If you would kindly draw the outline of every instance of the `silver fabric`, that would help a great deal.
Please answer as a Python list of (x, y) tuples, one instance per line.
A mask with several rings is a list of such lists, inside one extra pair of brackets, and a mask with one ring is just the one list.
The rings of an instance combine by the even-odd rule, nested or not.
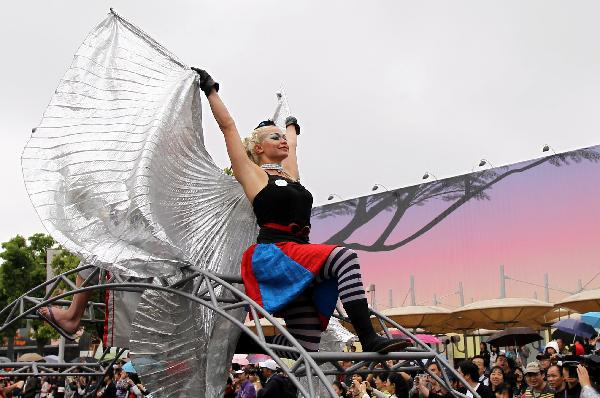
[(91, 32), (77, 51), (72, 64), (66, 72), (23, 153), (22, 164), (25, 183), (33, 204), (49, 233), (66, 248), (78, 254), (84, 261), (118, 273), (141, 277), (173, 274), (177, 268), (190, 264), (221, 272), (237, 272), (241, 253), (258, 233), (250, 205), (238, 183), (216, 166), (203, 145), (200, 98), (196, 74), (165, 49), (133, 25), (112, 13)]
[[(147, 387), (159, 397), (213, 397), (222, 396), (228, 372), (240, 330), (221, 317), (212, 318), (212, 314), (193, 302), (179, 295), (148, 289), (143, 294), (137, 310), (130, 341), (130, 352), (134, 366)], [(240, 320), (245, 316), (244, 308), (229, 312)], [(180, 288), (184, 292), (189, 292), (191, 284)], [(171, 281), (179, 280), (175, 276)]]
[[(86, 262), (118, 274), (139, 277), (165, 277), (175, 282), (190, 264), (218, 273), (238, 274), (242, 251), (254, 241), (258, 231), (251, 207), (238, 183), (216, 166), (204, 146), (197, 75), (145, 33), (112, 12), (86, 38), (51, 99), (39, 127), (35, 129), (23, 153), (22, 164), (25, 183), (32, 202), (48, 232), (59, 242)], [(140, 301), (132, 327), (130, 347), (143, 380), (155, 387), (154, 380), (165, 381), (155, 396), (216, 396), (223, 386), (224, 374), (232, 358), (232, 348), (239, 331), (223, 318), (176, 295), (146, 291)], [(236, 318), (243, 318), (241, 311), (236, 311)]]
[[(336, 352), (343, 352), (345, 347), (351, 342), (355, 340), (356, 336), (343, 327), (337, 318), (332, 317), (329, 322), (327, 329), (322, 333), (319, 347), (319, 351)], [(313, 384), (317, 386), (317, 397), (330, 397), (330, 396), (324, 385), (319, 381), (318, 377), (313, 376)], [(320, 366), (324, 371), (336, 369), (331, 363), (326, 363)], [(303, 377), (299, 379), (301, 383), (308, 391), (308, 381), (306, 377)], [(329, 376), (330, 384), (335, 380), (335, 376)]]
[(276, 94), (277, 102), (277, 106), (272, 119), (278, 127), (285, 131), (286, 127), (286, 123), (285, 122), (287, 117), (291, 116), (291, 112), (289, 104), (287, 97), (283, 88), (281, 88)]

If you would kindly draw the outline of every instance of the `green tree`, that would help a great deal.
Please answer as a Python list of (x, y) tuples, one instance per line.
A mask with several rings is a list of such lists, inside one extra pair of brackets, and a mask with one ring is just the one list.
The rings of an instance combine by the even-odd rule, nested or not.
[[(0, 258), (2, 261), (0, 268), (0, 305), (4, 307), (12, 302), (31, 289), (45, 281), (46, 275), (45, 263), (46, 261), (46, 250), (52, 247), (55, 243), (54, 239), (48, 235), (39, 233), (33, 235), (26, 240), (23, 236), (18, 235), (1, 245), (3, 250), (0, 254)], [(15, 325), (4, 332), (4, 336), (8, 338), (9, 351), (8, 356), (13, 357), (14, 338), (16, 330), (20, 325)]]
[[(58, 275), (76, 268), (79, 266), (80, 261), (79, 257), (76, 256), (67, 250), (60, 246), (59, 247), (59, 252), (52, 258), (51, 263), (51, 267), (54, 275)], [(68, 276), (74, 283), (76, 279), (76, 274), (74, 273)]]

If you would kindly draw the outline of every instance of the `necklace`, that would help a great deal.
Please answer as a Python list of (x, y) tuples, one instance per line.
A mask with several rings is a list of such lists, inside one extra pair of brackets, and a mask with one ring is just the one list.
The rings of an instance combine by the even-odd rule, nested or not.
[(298, 181), (295, 179), (286, 172), (285, 171), (281, 163), (266, 163), (259, 166), (264, 170), (273, 170), (277, 172), (280, 175), (292, 181)]
[(284, 170), (282, 164), (280, 163), (265, 163), (267, 164), (262, 164), (260, 167), (264, 170), (273, 170), (277, 171), (281, 173)]

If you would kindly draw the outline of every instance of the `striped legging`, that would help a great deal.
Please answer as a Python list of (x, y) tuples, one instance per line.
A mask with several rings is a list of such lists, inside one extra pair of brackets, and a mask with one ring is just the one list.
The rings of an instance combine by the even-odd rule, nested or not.
[[(342, 303), (366, 298), (360, 272), (360, 267), (357, 254), (351, 249), (343, 247), (338, 247), (333, 250), (316, 278), (315, 283), (330, 279), (337, 279), (339, 297)], [(288, 330), (304, 349), (311, 352), (318, 351), (321, 334), (321, 323), (316, 309), (312, 301), (310, 294), (305, 291), (282, 310), (283, 316)], [(278, 335), (273, 338), (273, 344), (292, 346), (283, 335)], [(297, 355), (282, 351), (276, 351), (280, 357), (297, 357)]]

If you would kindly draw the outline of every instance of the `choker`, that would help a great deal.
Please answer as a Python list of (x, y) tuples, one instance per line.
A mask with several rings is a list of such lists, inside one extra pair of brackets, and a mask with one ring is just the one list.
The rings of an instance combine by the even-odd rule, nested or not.
[(283, 172), (283, 168), (282, 164), (278, 163), (265, 163), (267, 164), (262, 164), (260, 167), (264, 170), (275, 170), (279, 172)]

